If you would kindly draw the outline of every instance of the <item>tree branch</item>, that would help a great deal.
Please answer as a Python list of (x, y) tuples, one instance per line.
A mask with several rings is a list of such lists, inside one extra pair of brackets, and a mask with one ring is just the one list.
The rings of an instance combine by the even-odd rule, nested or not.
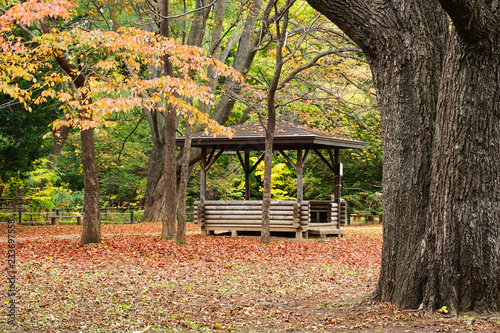
[(146, 116), (144, 114), (138, 121), (133, 129), (131, 130), (122, 143), (122, 145), (118, 155), (118, 159), (116, 160), (120, 161), (121, 154), (124, 148), (125, 144), (128, 139), (135, 131), (138, 127), (139, 125)]
[(443, 8), (449, 15), (458, 33), (461, 37), (469, 42), (474, 43), (485, 40), (492, 33), (498, 32), (499, 18), (498, 14), (494, 14), (496, 5), (494, 1), (490, 6), (487, 1), (471, 0), (439, 0)]

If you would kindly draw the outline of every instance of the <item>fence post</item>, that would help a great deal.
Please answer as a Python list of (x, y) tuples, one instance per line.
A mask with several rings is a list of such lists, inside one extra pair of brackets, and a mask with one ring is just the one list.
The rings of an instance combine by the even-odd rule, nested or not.
[(22, 224), (22, 212), (21, 207), (18, 212), (18, 224)]
[(134, 213), (132, 209), (130, 211), (130, 224), (133, 224), (134, 220)]

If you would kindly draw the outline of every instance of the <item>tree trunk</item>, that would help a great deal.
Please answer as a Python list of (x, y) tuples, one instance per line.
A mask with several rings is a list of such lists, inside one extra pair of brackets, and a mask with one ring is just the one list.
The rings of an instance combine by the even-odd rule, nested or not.
[[(282, 68), (284, 63), (282, 53), (287, 30), (289, 6), (295, 0), (287, 0), (285, 6), (283, 17), (283, 23), (280, 28), (280, 20), (276, 21), (277, 34), (276, 39), (277, 43), (275, 60), (276, 64), (272, 80), (269, 89), (267, 99), (268, 120), (267, 121), (265, 141), (265, 163), (263, 189), (262, 220), (261, 244), (268, 244), (270, 241), (270, 217), (271, 195), (272, 169), (273, 147), (274, 135), (276, 124), (276, 106), (275, 99)], [(269, 14), (275, 1), (271, 1), (266, 9), (266, 14)], [(280, 16), (280, 12), (276, 9), (276, 17)]]
[[(165, 151), (164, 174), (165, 178), (164, 199), (164, 203), (166, 211), (166, 215), (163, 221), (161, 239), (172, 239), (175, 237), (176, 221), (176, 200), (177, 196), (176, 165), (176, 146), (175, 142), (176, 134), (176, 109), (166, 101), (165, 112), (165, 125), (164, 129)], [(169, 37), (169, 21), (167, 18), (169, 14), (169, 0), (162, 0), (160, 4), (160, 12), (163, 18), (160, 24), (160, 36)], [(173, 78), (173, 68), (168, 55), (164, 55), (163, 60), (164, 74)]]
[[(161, 115), (154, 111), (147, 117), (151, 129), (153, 141), (153, 147), (149, 162), (148, 174), (145, 197), (145, 210), (142, 221), (146, 222), (171, 220), (167, 216), (169, 204), (165, 201), (165, 194), (171, 190), (173, 180), (167, 178), (164, 172), (165, 160), (165, 140), (164, 115)], [(190, 45), (201, 46), (206, 26), (207, 19), (210, 8), (196, 12), (187, 43)], [(204, 4), (200, 1), (196, 1), (196, 8), (200, 8)], [(163, 33), (168, 34), (168, 27), (165, 27)], [(175, 141), (175, 135), (176, 125), (173, 133)], [(180, 169), (175, 178), (177, 182), (177, 176), (180, 172)], [(168, 25), (165, 19), (163, 24)], [(171, 122), (174, 119), (169, 118)], [(175, 159), (170, 160), (175, 162)], [(169, 213), (172, 214), (172, 209)]]
[(163, 171), (165, 162), (164, 119), (164, 114), (157, 111), (145, 111), (152, 135), (153, 147), (149, 159), (147, 180), (145, 198), (145, 209), (142, 221), (145, 222), (154, 222), (163, 221), (166, 216), (164, 200), (165, 188), (165, 180)]
[[(428, 209), (435, 113), (441, 76), (444, 51), (442, 47), (446, 37), (447, 23), (446, 17), (436, 2), (422, 2), (405, 12), (407, 21), (401, 20), (400, 13), (405, 11), (392, 3), (391, 11), (381, 5), (372, 7), (352, 4), (358, 1), (339, 1), (334, 4), (321, 0), (308, 0), (312, 5), (322, 12), (336, 24), (363, 49), (370, 63), (381, 117), (384, 163), (383, 175), (384, 237), (381, 273), (376, 293), (381, 299), (388, 300), (403, 308), (418, 308), (422, 301), (425, 273), (421, 268), (423, 258), (418, 259), (420, 246), (426, 231)], [(418, 29), (412, 24), (421, 21), (430, 23), (417, 25)], [(436, 44), (430, 43), (431, 37)]]
[[(372, 69), (381, 115), (384, 161), (384, 239), (381, 270), (376, 295), (403, 308), (427, 308), (433, 310), (447, 305), (451, 313), (470, 310), (495, 311), (500, 310), (500, 209), (498, 202), (500, 197), (498, 164), (500, 128), (499, 124), (500, 100), (498, 89), (500, 78), (499, 33), (499, 13), (491, 8), (495, 3), (441, 0), (442, 7), (437, 1), (377, 1), (368, 5), (357, 0), (334, 1), (308, 0), (350, 36), (366, 53)], [(455, 28), (450, 32), (450, 17)]]
[(189, 166), (191, 144), (192, 134), (192, 126), (189, 121), (188, 117), (186, 117), (186, 136), (183, 153), (179, 189), (179, 193), (177, 209), (178, 220), (177, 227), (177, 232), (176, 243), (179, 245), (186, 243), (186, 193), (190, 171)]
[(426, 269), (429, 273), (423, 304), (431, 309), (447, 305), (451, 313), (474, 310), (483, 312), (500, 311), (500, 303), (500, 124), (500, 58), (498, 25), (494, 36), (490, 36), (490, 40), (476, 39), (471, 43), (456, 35), (451, 41), (443, 73), (443, 81), (441, 85), (433, 153), (431, 196), (430, 222), (423, 247), (429, 259)]
[(101, 242), (101, 225), (99, 209), (99, 188), (98, 173), (94, 145), (94, 129), (88, 129), (86, 130), (81, 130), (81, 152), (84, 183), (84, 203), (83, 226), (82, 234), (80, 244), (99, 243)]
[(271, 182), (272, 168), (273, 146), (273, 142), (275, 126), (275, 113), (273, 120), (271, 114), (269, 114), (268, 118), (268, 122), (266, 127), (265, 148), (265, 156), (264, 160), (265, 164), (264, 171), (263, 194), (262, 213), (262, 219), (261, 242), (263, 244), (268, 244), (270, 241), (270, 216), (271, 194)]

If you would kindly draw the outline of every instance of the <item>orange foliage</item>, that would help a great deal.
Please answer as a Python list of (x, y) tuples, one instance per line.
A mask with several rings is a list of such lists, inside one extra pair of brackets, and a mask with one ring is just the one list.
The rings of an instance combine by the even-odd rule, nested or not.
[[(208, 129), (220, 135), (233, 135), (229, 130), (210, 119), (196, 108), (192, 103), (212, 104), (213, 95), (209, 87), (202, 85), (207, 81), (206, 70), (209, 66), (215, 67), (219, 74), (241, 82), (241, 77), (234, 69), (210, 57), (202, 48), (180, 45), (172, 39), (134, 28), (122, 29), (118, 31), (84, 30), (77, 27), (63, 31), (53, 28), (51, 33), (33, 34), (29, 41), (11, 34), (14, 24), (21, 25), (26, 29), (33, 23), (48, 18), (69, 19), (77, 4), (64, 0), (45, 1), (34, 0), (13, 6), (0, 17), (0, 31), (5, 37), (0, 36), (0, 43), (3, 53), (0, 59), (0, 92), (19, 100), (30, 111), (30, 103), (40, 104), (51, 98), (57, 99), (63, 103), (67, 119), (57, 121), (54, 126), (67, 125), (84, 129), (96, 127), (105, 122), (106, 116), (116, 112), (123, 112), (138, 107), (163, 111), (166, 102), (176, 107), (177, 112), (189, 115), (195, 121), (207, 125)], [(177, 73), (177, 77), (164, 76), (152, 79), (140, 79), (138, 73), (146, 67), (160, 67), (163, 55), (168, 55)], [(70, 72), (63, 73), (51, 62), (55, 57), (64, 59), (70, 63)], [(86, 82), (80, 89), (72, 84), (70, 76), (75, 77), (84, 75)], [(18, 78), (33, 83), (29, 88), (23, 88), (17, 82)], [(37, 97), (32, 99), (32, 93), (35, 89), (44, 91)], [(36, 75), (43, 69), (46, 73), (41, 80), (37, 80)]]

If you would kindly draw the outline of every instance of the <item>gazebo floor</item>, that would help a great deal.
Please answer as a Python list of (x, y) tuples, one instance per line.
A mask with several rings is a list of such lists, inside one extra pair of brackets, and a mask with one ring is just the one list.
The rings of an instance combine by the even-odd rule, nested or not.
[[(309, 226), (306, 230), (298, 231), (296, 229), (288, 228), (271, 228), (271, 232), (276, 233), (295, 233), (295, 239), (310, 238), (319, 238), (324, 239), (328, 237), (343, 237), (344, 233), (343, 229), (332, 226)], [(233, 226), (232, 228), (224, 227), (217, 227), (201, 228), (201, 235), (212, 235), (216, 232), (229, 232), (234, 238), (246, 232), (260, 232), (261, 228), (260, 227), (249, 227)]]

